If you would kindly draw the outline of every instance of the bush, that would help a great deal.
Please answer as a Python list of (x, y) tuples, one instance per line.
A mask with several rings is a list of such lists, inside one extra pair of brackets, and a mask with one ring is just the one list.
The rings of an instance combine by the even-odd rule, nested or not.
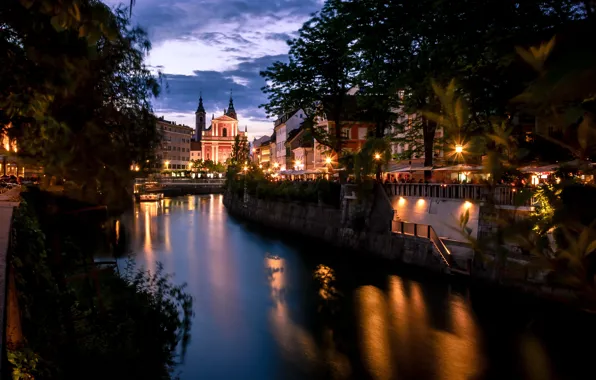
[[(249, 195), (258, 199), (281, 201), (290, 201), (312, 203), (318, 203), (320, 201), (324, 204), (335, 207), (339, 207), (341, 184), (331, 182), (324, 180), (295, 182), (291, 181), (273, 182), (261, 177), (257, 177), (248, 175), (246, 179), (246, 189)], [(230, 181), (230, 188), (235, 196), (242, 196), (244, 191), (244, 176), (236, 181)]]
[[(184, 286), (175, 286), (159, 265), (156, 273), (134, 270), (130, 264), (122, 276), (110, 268), (97, 271), (98, 284), (94, 283), (85, 268), (93, 268), (93, 256), (78, 247), (73, 239), (66, 234), (57, 236), (53, 231), (45, 231), (34, 208), (23, 201), (15, 214), (13, 225), (14, 243), (11, 260), (14, 271), (25, 341), (23, 347), (8, 347), (8, 356), (15, 378), (110, 379), (172, 379), (177, 357), (176, 350), (180, 343), (183, 348), (188, 341), (192, 312), (192, 299), (184, 290)], [(58, 256), (52, 249), (57, 239), (61, 248)], [(53, 219), (48, 213), (43, 220)], [(30, 196), (33, 205), (36, 197)], [(68, 231), (68, 226), (62, 226), (63, 230)]]

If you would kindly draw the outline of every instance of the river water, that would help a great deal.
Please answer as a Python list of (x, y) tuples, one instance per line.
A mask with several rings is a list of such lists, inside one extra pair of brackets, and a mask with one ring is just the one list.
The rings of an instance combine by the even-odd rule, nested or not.
[(138, 264), (153, 270), (157, 261), (163, 263), (166, 271), (174, 273), (176, 282), (186, 282), (194, 300), (192, 339), (180, 369), (180, 379), (552, 379), (594, 379), (595, 322), (591, 317), (565, 311), (513, 294), (482, 288), (473, 288), (387, 263), (364, 262), (347, 252), (327, 247), (308, 239), (299, 239), (250, 225), (227, 214), (220, 195), (182, 197), (138, 205), (121, 219)]

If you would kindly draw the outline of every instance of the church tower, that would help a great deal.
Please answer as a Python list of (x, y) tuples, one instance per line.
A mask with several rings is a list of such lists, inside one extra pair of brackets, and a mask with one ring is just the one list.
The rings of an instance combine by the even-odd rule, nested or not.
[(195, 141), (201, 141), (202, 137), (202, 133), (206, 128), (206, 114), (203, 103), (202, 95), (201, 93), (199, 100), (198, 108), (195, 113), (196, 117), (195, 124)]
[(229, 106), (226, 112), (225, 111), (225, 115), (231, 117), (236, 120), (238, 120), (236, 112), (234, 108), (232, 94), (230, 90), (230, 95)]

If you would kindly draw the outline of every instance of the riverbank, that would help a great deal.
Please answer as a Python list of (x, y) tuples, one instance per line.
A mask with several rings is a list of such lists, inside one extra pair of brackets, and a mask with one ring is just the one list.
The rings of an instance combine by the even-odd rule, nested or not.
[[(117, 269), (116, 262), (95, 261), (93, 255), (95, 245), (108, 240), (104, 222), (107, 215), (105, 208), (86, 204), (55, 194), (29, 189), (20, 194), (21, 201), (10, 219), (10, 244), (5, 256), (6, 272), (10, 275), (6, 332), (8, 340), (6, 354), (10, 369), (5, 369), (6, 376), (20, 374), (23, 378), (50, 379), (102, 379), (108, 377), (116, 379), (134, 378), (159, 379), (173, 378), (180, 346), (184, 347), (189, 338), (188, 332), (192, 315), (192, 300), (182, 287), (171, 284), (171, 278), (159, 268), (149, 273), (128, 266), (125, 271)], [(16, 319), (19, 331), (14, 329)]]
[(383, 259), (397, 260), (412, 265), (418, 266), (434, 272), (445, 273), (447, 269), (438, 252), (434, 252), (431, 241), (413, 236), (394, 234), (389, 231), (381, 232), (373, 232), (362, 229), (358, 230), (342, 224), (342, 210), (328, 206), (320, 205), (313, 203), (305, 203), (263, 200), (250, 197), (242, 199), (229, 193), (224, 193), (224, 204), (230, 214), (270, 227), (299, 234), (306, 237), (322, 240), (339, 248), (343, 248), (354, 251), (363, 251)]
[(182, 371), (181, 379), (328, 379), (341, 368), (345, 378), (379, 378), (379, 370), (394, 365), (395, 373), (384, 373), (385, 378), (413, 379), (468, 378), (543, 379), (537, 374), (524, 372), (535, 357), (521, 351), (521, 343), (531, 344), (535, 353), (556, 369), (553, 378), (576, 378), (590, 366), (581, 359), (590, 355), (572, 342), (579, 336), (589, 339), (585, 331), (593, 325), (593, 320), (554, 303), (547, 303), (520, 293), (469, 282), (466, 278), (429, 273), (426, 269), (344, 248), (230, 214), (219, 194), (207, 197), (191, 196), (164, 200), (162, 205), (142, 202), (120, 223), (132, 232), (129, 239), (138, 263), (147, 267), (157, 260), (164, 263), (166, 271), (176, 273), (176, 278), (188, 283), (188, 290), (195, 299), (196, 320), (193, 324), (192, 339)]
[[(377, 232), (363, 229), (358, 230), (341, 222), (347, 211), (313, 203), (263, 200), (250, 197), (242, 198), (228, 192), (224, 194), (224, 204), (230, 214), (245, 220), (282, 231), (294, 233), (299, 236), (317, 239), (338, 248), (358, 252), (365, 257), (393, 261), (420, 268), (428, 273), (446, 275), (454, 273), (445, 263), (430, 240), (408, 235), (393, 233), (389, 231)], [(465, 282), (481, 284), (490, 288), (509, 290), (587, 310), (596, 310), (596, 303), (591, 295), (565, 288), (550, 286), (546, 281), (544, 269), (536, 268), (515, 257), (510, 257), (499, 263), (495, 257), (484, 257), (473, 262), (468, 273), (462, 276), (459, 271), (454, 272)]]

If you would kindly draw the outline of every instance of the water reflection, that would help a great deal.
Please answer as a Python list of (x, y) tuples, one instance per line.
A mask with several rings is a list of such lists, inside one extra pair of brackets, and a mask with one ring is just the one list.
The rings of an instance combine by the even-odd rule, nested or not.
[[(486, 296), (483, 292), (471, 300), (466, 291), (458, 292), (445, 283), (412, 280), (409, 276), (398, 275), (382, 265), (367, 264), (331, 254), (314, 241), (289, 242), (279, 235), (250, 227), (227, 215), (221, 196), (190, 196), (137, 205), (131, 214), (121, 219), (123, 234), (116, 233), (116, 240), (127, 240), (140, 265), (154, 271), (156, 261), (164, 262), (166, 271), (175, 273), (177, 282), (187, 282), (194, 299), (195, 319), (181, 379), (380, 379), (554, 379), (575, 377), (555, 375), (554, 371), (579, 373), (580, 364), (588, 366), (590, 359), (578, 360), (591, 352), (566, 349), (575, 345), (572, 334), (563, 334), (548, 346), (549, 336), (559, 325), (556, 319), (552, 322), (522, 302), (512, 306), (510, 298)], [(553, 355), (553, 347), (565, 347), (565, 355)], [(591, 329), (584, 325), (582, 332), (589, 338)], [(530, 324), (533, 319), (544, 322)]]
[(359, 325), (359, 346), (364, 366), (369, 376), (373, 379), (383, 380), (392, 378), (392, 355), (389, 340), (388, 328), (387, 307), (384, 293), (379, 289), (373, 286), (367, 285), (357, 289), (355, 294), (356, 308), (359, 312), (358, 321)]
[(298, 365), (303, 367), (310, 371), (316, 366), (318, 355), (318, 348), (311, 334), (292, 321), (286, 301), (285, 296), (287, 281), (284, 260), (280, 257), (268, 254), (264, 257), (266, 273), (269, 279), (269, 283), (271, 291), (271, 299), (273, 304), (269, 313), (269, 318), (272, 333), (281, 350), (282, 354), (287, 360), (292, 361)]

